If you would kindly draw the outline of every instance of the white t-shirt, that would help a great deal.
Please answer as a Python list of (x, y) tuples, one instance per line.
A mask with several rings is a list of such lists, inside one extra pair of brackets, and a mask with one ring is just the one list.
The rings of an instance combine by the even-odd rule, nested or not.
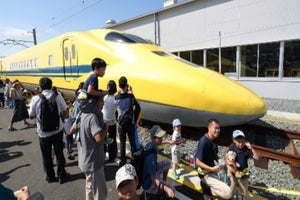
[[(181, 140), (181, 133), (175, 130), (174, 129), (172, 136), (172, 141), (177, 141)], [(171, 146), (172, 150), (173, 151), (177, 150), (175, 151), (180, 151), (181, 149), (182, 144), (178, 144), (178, 145), (175, 144)]]
[(115, 116), (116, 110), (115, 97), (114, 95), (105, 95), (103, 101), (104, 99), (104, 104), (102, 110), (104, 122), (108, 123), (109, 126), (116, 124), (116, 114)]

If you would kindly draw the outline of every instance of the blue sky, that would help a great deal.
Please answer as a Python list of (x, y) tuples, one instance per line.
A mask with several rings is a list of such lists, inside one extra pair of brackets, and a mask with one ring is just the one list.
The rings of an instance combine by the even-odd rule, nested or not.
[[(9, 39), (27, 41), (33, 41), (32, 29), (36, 27), (37, 42), (39, 43), (51, 38), (70, 31), (81, 31), (104, 27), (106, 26), (105, 22), (110, 19), (114, 19), (118, 22), (146, 13), (159, 9), (163, 7), (164, 0), (7, 0), (1, 1), (0, 24), (0, 57), (9, 55), (19, 51), (27, 47), (19, 45), (3, 45), (3, 41)], [(25, 46), (32, 46), (34, 43), (28, 42)]]

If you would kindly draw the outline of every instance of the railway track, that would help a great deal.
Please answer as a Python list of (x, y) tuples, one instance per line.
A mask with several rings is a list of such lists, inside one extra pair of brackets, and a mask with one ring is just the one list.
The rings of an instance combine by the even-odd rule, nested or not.
[(290, 171), (294, 178), (300, 179), (300, 148), (297, 149), (296, 144), (297, 142), (300, 143), (300, 132), (296, 131), (287, 130), (279, 129), (272, 127), (267, 127), (250, 125), (246, 125), (246, 128), (252, 130), (258, 135), (262, 135), (264, 137), (255, 137), (260, 138), (265, 140), (260, 140), (255, 142), (253, 146), (259, 154), (261, 158), (259, 161), (254, 162), (256, 166), (266, 169), (268, 168), (268, 159), (278, 160), (290, 165), (291, 171)]

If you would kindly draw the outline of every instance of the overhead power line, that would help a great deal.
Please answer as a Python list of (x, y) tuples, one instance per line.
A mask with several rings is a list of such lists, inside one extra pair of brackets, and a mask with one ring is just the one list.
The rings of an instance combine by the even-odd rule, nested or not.
[[(57, 25), (62, 23), (75, 16), (92, 7), (93, 7), (98, 4), (104, 1), (105, 0), (99, 0), (94, 3), (74, 13), (68, 16), (53, 24), (49, 26), (43, 30), (39, 31), (41, 32), (45, 31)], [(55, 17), (52, 17), (52, 19), (55, 19)]]
[(33, 43), (33, 41), (20, 40), (10, 39), (7, 39), (0, 41), (0, 44), (5, 45), (20, 45), (25, 47), (27, 48), (30, 47), (24, 44), (28, 43)]

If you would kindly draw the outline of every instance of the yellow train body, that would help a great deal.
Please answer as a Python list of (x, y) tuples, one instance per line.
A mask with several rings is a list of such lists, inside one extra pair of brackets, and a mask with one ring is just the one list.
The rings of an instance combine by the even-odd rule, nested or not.
[(262, 98), (238, 83), (218, 73), (202, 67), (197, 67), (167, 52), (161, 48), (136, 36), (109, 29), (97, 29), (85, 32), (71, 32), (55, 38), (0, 60), (1, 72), (1, 78), (19, 79), (29, 90), (38, 84), (39, 80), (42, 76), (49, 76), (53, 81), (54, 85), (62, 91), (66, 98), (73, 98), (74, 91), (80, 82), (84, 82), (89, 75), (91, 70), (90, 63), (93, 58), (100, 57), (108, 63), (105, 76), (99, 79), (101, 89), (105, 89), (109, 79), (117, 82), (120, 76), (126, 76), (134, 90), (134, 94), (141, 104), (143, 112), (143, 118), (170, 124), (173, 118), (180, 118), (184, 125), (196, 127), (206, 126), (207, 120), (212, 117), (219, 119), (222, 125), (237, 125), (261, 117), (266, 113), (266, 105)]

